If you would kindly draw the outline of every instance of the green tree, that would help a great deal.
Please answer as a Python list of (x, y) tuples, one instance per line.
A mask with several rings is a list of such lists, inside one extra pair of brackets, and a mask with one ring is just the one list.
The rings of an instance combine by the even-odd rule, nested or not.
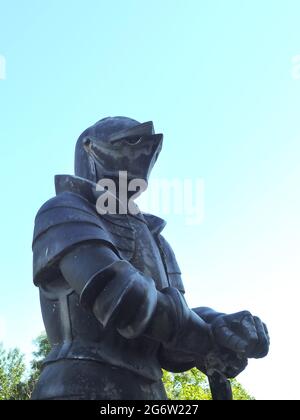
[(205, 375), (195, 368), (187, 372), (172, 374), (172, 373), (164, 371), (163, 380), (168, 397), (171, 400), (211, 400), (211, 395), (209, 389), (208, 383)]
[(30, 399), (35, 386), (39, 378), (42, 369), (42, 365), (43, 361), (46, 357), (50, 351), (51, 347), (47, 337), (45, 333), (41, 333), (34, 341), (36, 347), (36, 351), (33, 352), (33, 359), (30, 365), (30, 372), (29, 377), (27, 383), (27, 391), (28, 399)]
[(248, 393), (239, 382), (235, 379), (231, 381), (233, 391), (233, 395), (235, 400), (255, 400), (255, 398)]
[(14, 349), (7, 351), (0, 344), (0, 400), (19, 400), (26, 399), (27, 395), (27, 385), (25, 373), (26, 371), (26, 367), (24, 359), (24, 355), (20, 353), (19, 349)]
[[(195, 368), (187, 372), (174, 374), (164, 371), (163, 380), (169, 400), (210, 400), (212, 399), (207, 377), (197, 369)], [(234, 400), (254, 400), (236, 379), (231, 381)]]

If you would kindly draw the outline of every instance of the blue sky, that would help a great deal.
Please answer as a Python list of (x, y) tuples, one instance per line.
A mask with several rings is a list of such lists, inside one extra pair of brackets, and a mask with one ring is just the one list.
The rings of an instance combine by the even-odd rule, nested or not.
[(37, 291), (32, 285), (31, 240), (35, 213), (45, 200), (54, 195), (53, 176), (59, 173), (72, 173), (74, 148), (77, 137), (86, 127), (105, 116), (124, 115), (143, 121), (153, 120), (157, 131), (165, 134), (164, 149), (154, 173), (154, 178), (203, 179), (205, 184), (205, 218), (200, 226), (188, 226), (182, 216), (169, 215), (166, 235), (174, 247), (184, 274), (188, 300), (192, 306), (212, 306), (219, 310), (232, 312), (246, 308), (261, 316), (269, 325), (272, 338), (272, 352), (267, 360), (253, 362), (240, 379), (257, 398), (300, 398), (297, 376), (300, 372), (296, 363), (299, 345), (298, 318), (300, 226), (299, 222), (300, 80), (292, 76), (292, 58), (300, 53), (299, 21), (300, 5), (296, 0), (267, 0), (263, 1), (221, 0), (208, 2), (197, 0), (137, 0), (33, 1), (0, 0), (0, 54), (6, 60), (6, 80), (0, 80), (0, 169), (2, 196), (0, 211), (1, 229), (0, 253), (1, 257), (0, 338), (7, 346), (18, 346), (28, 354), (32, 348), (32, 339), (43, 329)]

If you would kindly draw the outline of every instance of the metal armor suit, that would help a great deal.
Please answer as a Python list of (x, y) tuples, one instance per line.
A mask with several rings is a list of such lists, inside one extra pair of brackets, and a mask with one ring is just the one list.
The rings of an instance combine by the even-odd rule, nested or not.
[[(119, 212), (99, 215), (96, 205), (100, 193), (95, 186), (98, 181), (105, 178), (118, 182), (119, 171), (127, 172), (128, 180), (140, 179), (147, 180), (161, 150), (163, 135), (155, 134), (152, 122), (143, 124), (125, 117), (103, 119), (83, 132), (77, 143), (75, 157), (75, 176), (56, 176), (56, 196), (43, 205), (36, 217), (33, 244), (33, 283), (39, 287), (42, 313), (46, 330), (51, 346), (51, 352), (45, 361), (42, 373), (33, 395), (33, 399), (47, 399), (152, 400), (167, 399), (161, 379), (163, 368), (173, 371), (184, 371), (195, 366), (205, 369), (204, 359), (212, 350), (224, 348), (234, 362), (227, 366), (228, 375), (234, 376), (246, 367), (248, 357), (264, 357), (269, 349), (266, 329), (259, 319), (246, 312), (234, 315), (221, 314), (207, 308), (189, 309), (184, 298), (185, 293), (180, 271), (171, 247), (161, 234), (165, 225), (164, 221), (152, 215)], [(120, 191), (116, 195), (119, 210), (125, 203), (119, 201)], [(232, 322), (240, 326), (233, 333)]]

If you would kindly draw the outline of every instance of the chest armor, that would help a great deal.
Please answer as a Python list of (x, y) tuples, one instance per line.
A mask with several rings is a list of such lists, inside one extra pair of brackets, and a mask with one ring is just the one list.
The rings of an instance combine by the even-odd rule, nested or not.
[(50, 364), (62, 359), (80, 359), (100, 361), (128, 369), (149, 379), (156, 380), (161, 377), (161, 371), (157, 356), (159, 343), (143, 337), (131, 340), (125, 339), (112, 328), (103, 328), (94, 316), (80, 305), (78, 296), (65, 281), (58, 268), (59, 259), (70, 249), (83, 242), (91, 240), (99, 240), (108, 244), (123, 259), (129, 261), (138, 271), (154, 279), (158, 291), (170, 286), (184, 292), (179, 268), (172, 250), (160, 233), (163, 221), (153, 216), (140, 214), (136, 216), (124, 215), (114, 215), (98, 216), (94, 206), (76, 194), (59, 195), (43, 207), (37, 216), (34, 243), (34, 279), (40, 290), (41, 307), (47, 334), (53, 348), (45, 362)]
[(136, 217), (132, 216), (111, 216), (105, 216), (105, 225), (109, 233), (114, 244), (118, 250), (122, 258), (130, 262), (135, 268), (146, 276), (151, 277), (155, 282), (157, 289), (160, 290), (170, 286), (168, 275), (162, 254), (159, 245), (159, 240), (153, 236), (143, 216)]

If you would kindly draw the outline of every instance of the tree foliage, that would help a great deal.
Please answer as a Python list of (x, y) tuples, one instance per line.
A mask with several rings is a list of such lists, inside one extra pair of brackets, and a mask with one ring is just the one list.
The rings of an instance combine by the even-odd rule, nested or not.
[(24, 357), (18, 349), (6, 351), (1, 344), (0, 346), (0, 400), (14, 400), (23, 399), (26, 394), (26, 381), (24, 377), (25, 376), (26, 366), (24, 361)]
[[(163, 381), (167, 392), (168, 398), (171, 400), (212, 400), (209, 384), (206, 376), (196, 368), (195, 368), (187, 372), (174, 374), (164, 371)], [(234, 400), (253, 400), (253, 399), (237, 380), (232, 380), (231, 382)]]
[(30, 365), (30, 372), (27, 384), (27, 386), (29, 397), (31, 397), (32, 393), (41, 373), (43, 360), (44, 360), (50, 351), (51, 347), (49, 342), (45, 333), (43, 333), (34, 340), (34, 342), (36, 349), (33, 353), (33, 359)]
[(174, 374), (164, 371), (163, 380), (168, 397), (171, 400), (210, 400), (211, 397), (207, 380), (205, 375), (195, 368), (187, 372)]
[[(17, 348), (6, 352), (0, 344), (0, 400), (28, 400), (31, 396), (40, 374), (42, 367), (42, 363), (44, 359), (50, 351), (50, 346), (46, 334), (41, 334), (34, 342), (37, 350), (33, 353), (33, 359), (30, 364), (30, 369), (26, 373), (26, 365), (23, 356)], [(164, 371), (163, 376), (163, 380), (169, 400), (210, 400), (212, 399), (208, 382), (206, 376), (195, 368), (187, 372), (176, 374)], [(232, 383), (234, 400), (254, 400), (236, 379)]]

